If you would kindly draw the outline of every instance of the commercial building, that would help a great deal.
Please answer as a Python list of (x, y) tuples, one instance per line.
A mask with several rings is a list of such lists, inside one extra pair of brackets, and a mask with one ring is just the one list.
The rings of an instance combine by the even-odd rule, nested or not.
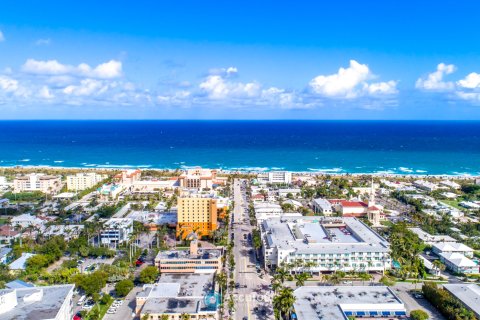
[(345, 320), (351, 317), (357, 319), (365, 318), (372, 319), (398, 319), (407, 317), (406, 309), (404, 304), (400, 299), (390, 288), (383, 286), (303, 286), (294, 291), (295, 298), (294, 309), (296, 319), (301, 320), (323, 319), (334, 320)]
[(115, 175), (114, 179), (118, 182), (125, 185), (130, 185), (134, 183), (136, 181), (140, 180), (141, 176), (141, 170), (137, 169), (132, 169), (128, 170), (124, 170), (116, 175)]
[(479, 266), (475, 262), (468, 258), (464, 255), (460, 253), (439, 253), (440, 260), (446, 265), (446, 267), (450, 270), (456, 273), (465, 274), (479, 274)]
[(257, 178), (259, 182), (274, 184), (290, 184), (292, 181), (292, 173), (288, 171), (269, 171), (271, 172), (263, 173), (259, 174)]
[(177, 213), (177, 221), (176, 236), (184, 239), (192, 233), (195, 232), (199, 237), (206, 236), (210, 236), (213, 231), (217, 229), (217, 210), (216, 199), (205, 197), (190, 197), (186, 198), (178, 198), (177, 203), (178, 212)]
[(206, 249), (202, 248), (198, 248), (198, 241), (195, 239), (190, 242), (190, 250), (182, 250), (160, 251), (155, 258), (155, 264), (159, 269), (162, 274), (167, 273), (213, 273), (221, 269), (222, 265), (222, 254), (223, 248)]
[(13, 184), (15, 193), (22, 192), (30, 192), (39, 191), (48, 194), (54, 194), (59, 192), (62, 188), (62, 183), (60, 177), (56, 176), (47, 175), (41, 174), (33, 173), (31, 174), (15, 178)]
[(100, 234), (100, 240), (102, 244), (108, 244), (106, 245), (117, 244), (122, 243), (128, 240), (130, 236), (133, 231), (133, 220), (128, 218), (110, 218), (104, 225), (103, 230)]
[(474, 253), (473, 249), (461, 243), (455, 242), (439, 242), (441, 243), (437, 243), (433, 244), (432, 250), (435, 254), (439, 255), (443, 253), (459, 253), (464, 255), (467, 257), (472, 258)]
[[(389, 243), (383, 238), (359, 220), (351, 217), (344, 218), (324, 217), (298, 217), (285, 215), (281, 217), (264, 220), (261, 226), (264, 260), (267, 267), (274, 268), (283, 263), (290, 264), (307, 263), (311, 264), (307, 270), (315, 275), (325, 272), (330, 272), (339, 270), (346, 271), (361, 271), (368, 272), (389, 270), (391, 266), (391, 259), (389, 253)], [(304, 269), (300, 265), (297, 269)], [(296, 268), (291, 270), (295, 272)]]
[(34, 319), (43, 320), (70, 320), (73, 316), (73, 304), (72, 300), (74, 287), (71, 283), (66, 285), (62, 285), (35, 287), (30, 287), (14, 289), (6, 289), (0, 290), (0, 319), (30, 320)]
[(480, 319), (480, 287), (476, 284), (465, 284), (443, 284), (443, 288), (446, 290), (457, 299), (468, 309), (475, 313), (476, 317)]
[(188, 169), (178, 177), (180, 187), (184, 188), (199, 189), (211, 189), (213, 186), (217, 174), (216, 170), (205, 169), (199, 168)]
[(154, 284), (144, 285), (143, 290), (136, 297), (136, 314), (142, 319), (156, 320), (165, 315), (172, 320), (177, 320), (182, 319), (182, 315), (187, 315), (192, 319), (202, 319), (211, 320), (218, 319), (218, 297), (214, 294), (213, 283), (213, 274), (195, 274), (163, 274), (158, 282)]
[(332, 205), (328, 200), (320, 198), (316, 199), (315, 198), (312, 202), (313, 211), (317, 214), (321, 214), (325, 216), (331, 216), (333, 213), (333, 209)]
[(98, 174), (94, 172), (87, 173), (78, 173), (74, 175), (69, 175), (66, 177), (67, 183), (67, 189), (71, 191), (82, 191), (91, 188), (107, 178), (107, 175)]

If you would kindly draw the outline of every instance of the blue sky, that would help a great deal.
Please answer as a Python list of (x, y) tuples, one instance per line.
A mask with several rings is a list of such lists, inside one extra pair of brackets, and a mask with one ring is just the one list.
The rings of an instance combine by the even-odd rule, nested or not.
[(478, 39), (478, 1), (359, 1), (338, 1), (326, 4), (309, 1), (84, 1), (69, 6), (62, 1), (5, 1), (0, 2), (0, 107), (2, 119), (117, 119), (452, 119), (480, 119), (480, 43)]

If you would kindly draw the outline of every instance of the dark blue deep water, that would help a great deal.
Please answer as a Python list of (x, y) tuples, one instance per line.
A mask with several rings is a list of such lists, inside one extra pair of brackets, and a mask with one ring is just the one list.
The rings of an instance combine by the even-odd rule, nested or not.
[(365, 173), (470, 174), (480, 174), (480, 121), (441, 121), (437, 122), (419, 121), (0, 121), (0, 166), (32, 165), (78, 167), (127, 167), (176, 168), (199, 166), (229, 169), (259, 170), (282, 169), (296, 171), (352, 173)]

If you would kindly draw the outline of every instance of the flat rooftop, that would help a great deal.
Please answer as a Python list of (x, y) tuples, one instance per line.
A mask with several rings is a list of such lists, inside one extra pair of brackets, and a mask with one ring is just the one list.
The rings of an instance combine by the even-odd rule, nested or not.
[(443, 287), (459, 300), (466, 306), (476, 314), (476, 316), (480, 318), (480, 287), (476, 284), (444, 284)]
[[(16, 289), (17, 299), (17, 306), (5, 313), (0, 313), (0, 319), (32, 320), (55, 319), (60, 309), (70, 292), (73, 291), (74, 285), (69, 284), (67, 285), (62, 285)], [(38, 301), (25, 302), (23, 298), (34, 293), (39, 292), (39, 290), (43, 290), (43, 297)], [(0, 291), (0, 296), (15, 290), (5, 289)]]
[(203, 249), (198, 249), (198, 255), (191, 255), (189, 250), (180, 250), (160, 251), (156, 256), (155, 260), (159, 260), (159, 259), (163, 260), (186, 259), (196, 259), (201, 260), (216, 259), (222, 256), (222, 249), (207, 249), (201, 248)]
[(285, 250), (291, 250), (300, 253), (332, 253), (365, 252), (388, 252), (389, 250), (387, 241), (367, 226), (357, 219), (352, 217), (337, 218), (306, 216), (300, 217), (284, 216), (265, 220), (262, 224), (262, 231), (266, 232), (267, 244), (271, 247), (278, 247)]
[(382, 315), (389, 319), (394, 315), (406, 315), (403, 302), (386, 286), (304, 286), (295, 290), (296, 301), (294, 305), (295, 311), (299, 320), (310, 320), (314, 319), (335, 320), (346, 320), (345, 315), (366, 314), (381, 316)]

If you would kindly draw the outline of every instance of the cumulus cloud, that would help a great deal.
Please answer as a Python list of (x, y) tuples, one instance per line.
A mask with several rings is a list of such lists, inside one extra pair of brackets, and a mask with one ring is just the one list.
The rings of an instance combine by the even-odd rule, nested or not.
[(5, 76), (0, 76), (0, 89), (4, 91), (5, 92), (14, 92), (18, 90), (19, 89), (19, 85), (18, 81), (9, 77)]
[(347, 68), (340, 67), (337, 73), (329, 75), (319, 75), (310, 81), (309, 86), (313, 93), (322, 96), (332, 98), (340, 98), (351, 99), (363, 96), (388, 95), (398, 93), (396, 88), (397, 82), (395, 81), (372, 83), (370, 81), (375, 78), (368, 66), (364, 64), (361, 64), (354, 60), (350, 60), (349, 67)]
[(0, 42), (6, 41), (5, 40), (5, 38), (3, 33), (0, 29)]
[(207, 94), (209, 98), (214, 99), (240, 98), (247, 97), (259, 96), (261, 85), (255, 82), (250, 82), (246, 83), (230, 81), (226, 80), (223, 76), (219, 75), (209, 75), (204, 81), (200, 83), (199, 88)]
[(77, 66), (63, 64), (55, 60), (49, 60), (45, 61), (32, 59), (28, 59), (22, 66), (22, 71), (26, 73), (40, 75), (69, 75), (82, 76), (94, 78), (107, 79), (122, 77), (122, 63), (119, 61), (113, 60), (100, 64), (94, 68), (85, 63), (82, 63)]
[(38, 93), (38, 96), (43, 99), (52, 99), (56, 97), (51, 93), (51, 90), (45, 85), (41, 87)]
[(455, 72), (457, 68), (452, 64), (439, 63), (435, 72), (430, 73), (427, 77), (419, 78), (416, 82), (416, 88), (425, 90), (438, 91), (445, 91), (452, 90), (456, 85), (452, 82), (448, 81), (448, 82), (444, 81), (444, 77)]
[(463, 79), (456, 82), (459, 87), (470, 89), (473, 89), (480, 88), (480, 74), (473, 72), (472, 72)]

